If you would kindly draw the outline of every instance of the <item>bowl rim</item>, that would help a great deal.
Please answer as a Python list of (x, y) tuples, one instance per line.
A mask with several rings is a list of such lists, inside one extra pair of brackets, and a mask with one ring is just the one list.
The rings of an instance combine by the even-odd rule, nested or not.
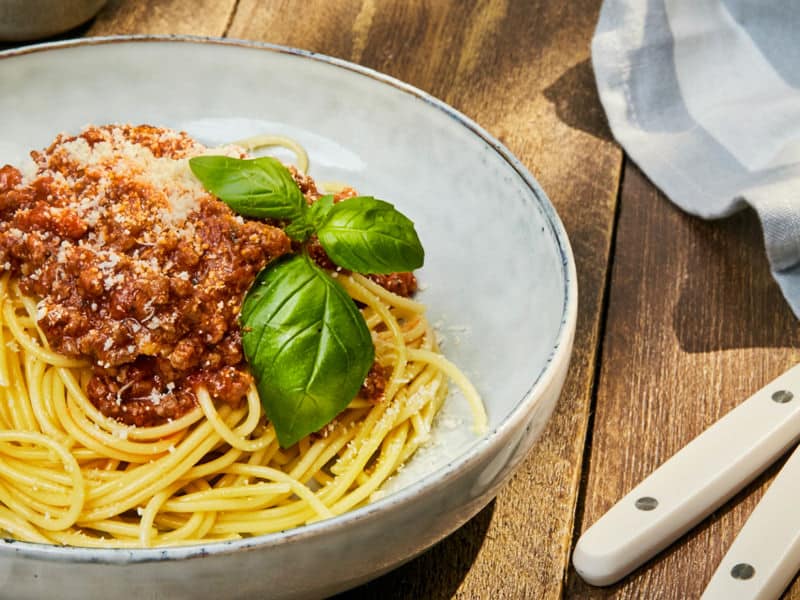
[(470, 118), (443, 101), (416, 87), (374, 69), (324, 54), (298, 48), (264, 42), (209, 36), (139, 34), (100, 36), (41, 43), (0, 51), (0, 60), (64, 49), (122, 43), (175, 43), (206, 44), (260, 50), (312, 60), (366, 77), (399, 90), (425, 103), (449, 117), (481, 139), (512, 168), (532, 193), (556, 243), (561, 259), (561, 269), (564, 282), (560, 323), (556, 338), (543, 368), (503, 421), (485, 433), (464, 452), (418, 480), (380, 499), (332, 518), (287, 530), (235, 540), (200, 543), (190, 545), (147, 548), (102, 548), (63, 546), (0, 538), (0, 558), (10, 555), (48, 561), (62, 561), (71, 563), (124, 564), (182, 560), (273, 547), (295, 541), (316, 537), (376, 516), (447, 483), (479, 460), (489, 449), (503, 444), (510, 433), (523, 425), (533, 407), (558, 376), (558, 365), (569, 361), (577, 322), (578, 299), (577, 276), (573, 253), (563, 224), (549, 199), (537, 181), (520, 161), (496, 138)]

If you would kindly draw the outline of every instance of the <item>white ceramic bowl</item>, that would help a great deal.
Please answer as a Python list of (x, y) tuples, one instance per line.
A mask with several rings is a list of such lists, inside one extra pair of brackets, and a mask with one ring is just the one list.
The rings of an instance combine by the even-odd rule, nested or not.
[(93, 17), (105, 4), (107, 0), (0, 0), (0, 40), (9, 41), (19, 41), (39, 39), (61, 33), (84, 23)]
[(575, 268), (567, 237), (553, 208), (532, 176), (500, 143), (467, 118), (417, 89), (365, 68), (310, 53), (278, 47), (217, 40), (145, 38), (113, 38), (44, 45), (0, 54), (0, 163), (21, 161), (29, 149), (46, 145), (58, 131), (76, 131), (87, 123), (142, 122), (185, 129), (209, 145), (267, 131), (292, 135), (308, 148), (316, 178), (346, 181), (362, 192), (392, 201), (415, 221), (426, 251), (426, 264), (419, 274), (431, 320), (440, 324), (446, 354), (472, 378), (488, 407), (489, 431), (480, 438), (470, 431), (468, 413), (457, 396), (449, 398), (433, 444), (416, 456), (382, 499), (340, 517), (285, 532), (232, 542), (164, 549), (96, 550), (0, 541), (0, 595), (17, 599), (49, 597), (68, 598), (312, 598), (349, 588), (396, 567), (458, 528), (488, 503), (536, 441), (557, 400), (567, 371), (575, 327), (577, 300)]

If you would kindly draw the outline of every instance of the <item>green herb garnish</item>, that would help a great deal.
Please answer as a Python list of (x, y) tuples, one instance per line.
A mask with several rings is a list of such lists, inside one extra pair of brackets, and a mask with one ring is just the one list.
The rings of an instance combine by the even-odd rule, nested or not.
[(220, 156), (202, 156), (190, 159), (190, 168), (208, 191), (222, 200), (238, 213), (245, 216), (260, 218), (285, 219), (296, 219), (304, 213), (306, 202), (302, 193), (289, 172), (279, 161), (271, 157), (263, 157), (249, 160)]
[(411, 221), (387, 202), (369, 196), (352, 198), (334, 205), (328, 212), (325, 219), (317, 229), (318, 239), (328, 255), (336, 264), (352, 271), (383, 274), (411, 270), (422, 265), (424, 258), (424, 252)]
[(358, 392), (374, 360), (374, 351), (370, 333), (360, 312), (348, 294), (306, 255), (295, 255), (263, 270), (245, 299), (241, 313), (244, 351), (257, 378), (258, 391), (268, 417), (274, 423), (281, 446), (290, 445), (307, 434), (324, 426), (343, 410)]
[[(275, 428), (280, 445), (287, 448), (306, 435), (320, 429), (342, 411), (357, 394), (374, 360), (374, 349), (368, 328), (357, 306), (341, 286), (310, 259), (304, 249), (300, 254), (282, 258), (262, 270), (245, 298), (240, 316), (244, 351), (253, 372), (265, 411)], [(371, 197), (353, 197), (334, 204), (332, 196), (325, 196), (309, 206), (288, 170), (274, 158), (236, 159), (219, 156), (204, 156), (190, 159), (190, 167), (206, 189), (243, 216), (287, 220), (285, 231), (295, 241), (305, 242), (315, 233), (331, 260), (340, 267), (366, 274), (413, 270), (423, 265), (424, 253), (412, 222), (388, 203)]]

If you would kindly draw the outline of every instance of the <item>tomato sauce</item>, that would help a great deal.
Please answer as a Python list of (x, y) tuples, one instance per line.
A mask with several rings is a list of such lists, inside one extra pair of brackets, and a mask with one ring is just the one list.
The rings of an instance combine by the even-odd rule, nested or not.
[(201, 188), (188, 171), (187, 158), (203, 153), (206, 149), (184, 134), (147, 126), (89, 127), (78, 136), (59, 136), (47, 150), (31, 153), (37, 169), (26, 176), (9, 165), (0, 169), (0, 266), (18, 277), (22, 291), (39, 298), (37, 321), (52, 348), (65, 355), (89, 358), (94, 372), (87, 391), (90, 399), (104, 415), (135, 426), (155, 425), (180, 417), (196, 405), (193, 389), (202, 384), (216, 400), (240, 403), (252, 381), (244, 362), (237, 319), (243, 298), (258, 272), (271, 261), (292, 249), (289, 240), (280, 228), (261, 222), (243, 219)]

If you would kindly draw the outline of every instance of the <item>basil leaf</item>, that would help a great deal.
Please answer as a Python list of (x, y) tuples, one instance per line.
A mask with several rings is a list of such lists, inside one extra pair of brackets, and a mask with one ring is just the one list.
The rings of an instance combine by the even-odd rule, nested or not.
[(388, 273), (413, 270), (423, 265), (424, 251), (411, 220), (398, 211), (390, 203), (367, 196), (360, 196), (347, 199), (333, 206), (318, 229), (317, 235), (321, 244), (328, 255), (338, 266), (361, 273)]
[(250, 364), (267, 415), (274, 425), (280, 445), (284, 447), (290, 446), (306, 435), (320, 429), (340, 413), (357, 394), (374, 360), (374, 349), (370, 333), (362, 316), (352, 299), (336, 282), (304, 255), (297, 255), (272, 265), (262, 271), (244, 301), (241, 313), (244, 352)]
[(304, 196), (288, 170), (278, 160), (271, 157), (261, 157), (253, 159), (239, 159), (223, 156), (201, 156), (189, 159), (190, 168), (206, 189), (228, 205), (239, 214), (246, 216), (260, 218), (291, 219), (301, 216), (306, 211), (306, 202)]

